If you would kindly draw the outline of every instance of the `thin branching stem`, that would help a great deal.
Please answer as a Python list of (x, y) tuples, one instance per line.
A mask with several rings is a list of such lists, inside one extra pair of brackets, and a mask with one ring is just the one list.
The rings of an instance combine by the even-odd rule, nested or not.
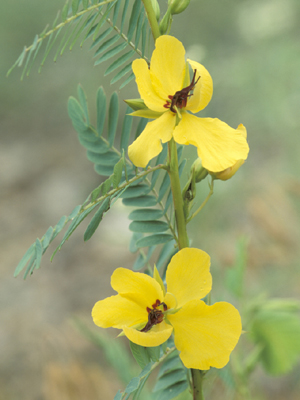
[[(123, 40), (127, 42), (127, 43), (139, 56), (140, 57), (144, 59), (149, 63), (150, 62), (147, 58), (147, 57), (142, 54), (141, 50), (138, 49), (134, 43), (128, 40), (127, 36), (123, 33), (121, 31), (116, 25), (114, 25), (110, 18), (107, 18), (106, 20), (108, 24), (110, 24), (113, 28), (119, 35)], [(102, 12), (101, 13), (102, 15)]]
[(212, 179), (210, 186), (210, 191), (206, 198), (198, 209), (187, 219), (187, 223), (191, 221), (204, 207), (212, 195), (213, 193), (214, 186), (214, 182)]
[[(36, 41), (35, 46), (56, 31), (70, 23), (77, 19), (79, 17), (93, 10), (98, 8), (103, 5), (113, 2), (115, 0), (105, 0), (107, 1), (103, 1), (91, 6), (68, 18), (64, 21), (61, 23), (57, 25), (52, 29), (45, 33)], [(23, 49), (26, 53), (32, 49), (33, 45), (33, 44)]]
[(92, 207), (97, 204), (100, 203), (107, 198), (112, 196), (116, 194), (116, 193), (130, 185), (136, 181), (149, 174), (159, 169), (166, 169), (165, 165), (160, 164), (152, 168), (150, 168), (143, 172), (127, 181), (126, 181), (119, 186), (117, 188), (113, 189), (104, 195), (98, 198), (93, 202), (90, 203), (81, 209), (80, 212), (81, 213)]

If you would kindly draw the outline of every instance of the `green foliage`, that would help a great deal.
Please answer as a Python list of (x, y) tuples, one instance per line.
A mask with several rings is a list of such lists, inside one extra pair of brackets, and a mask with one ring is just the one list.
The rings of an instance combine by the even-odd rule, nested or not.
[(184, 367), (179, 357), (178, 351), (176, 350), (169, 356), (160, 369), (155, 386), (154, 385), (153, 391), (155, 394), (155, 400), (170, 400), (176, 398), (180, 394), (184, 392), (189, 386), (188, 379), (188, 371), (186, 367)]
[[(44, 54), (39, 69), (39, 73), (53, 47), (57, 46), (53, 61), (63, 54), (66, 48), (72, 49), (81, 37), (80, 47), (89, 39), (93, 39), (89, 49), (94, 49), (95, 65), (105, 62), (112, 61), (103, 74), (108, 75), (114, 73), (110, 81), (111, 85), (123, 78), (131, 72), (131, 60), (135, 55), (144, 58), (149, 35), (148, 19), (146, 18), (144, 9), (141, 5), (141, 0), (130, 1), (114, 0), (95, 1), (87, 0), (67, 0), (62, 10), (55, 19), (50, 29), (46, 27), (44, 31), (34, 37), (33, 43), (29, 46), (25, 46), (22, 52), (7, 74), (9, 75), (15, 67), (23, 67), (21, 79), (26, 75), (28, 76), (33, 65), (44, 43), (45, 47)], [(132, 72), (119, 87), (123, 87), (133, 79), (134, 76)]]
[[(117, 94), (113, 93), (109, 101), (108, 113), (106, 113), (107, 98), (102, 87), (98, 89), (96, 98), (97, 114), (97, 122), (95, 126), (90, 121), (88, 104), (86, 95), (82, 87), (78, 85), (78, 99), (70, 97), (68, 103), (68, 112), (74, 128), (77, 132), (79, 141), (85, 148), (87, 152), (87, 158), (92, 162), (97, 173), (107, 177), (98, 187), (94, 189), (83, 204), (76, 207), (74, 211), (67, 217), (63, 217), (54, 228), (50, 227), (44, 236), (32, 245), (21, 260), (15, 272), (15, 277), (26, 267), (24, 278), (40, 267), (42, 256), (58, 233), (70, 222), (61, 241), (52, 255), (51, 260), (77, 228), (90, 213), (95, 212), (86, 229), (84, 236), (85, 241), (89, 240), (93, 235), (107, 212), (117, 199), (121, 198), (124, 205), (139, 207), (130, 213), (131, 224), (130, 229), (133, 233), (132, 242), (130, 248), (132, 252), (139, 252), (134, 266), (134, 270), (140, 270), (148, 263), (157, 245), (163, 245), (170, 242), (170, 247), (163, 246), (158, 259), (158, 268), (161, 268), (175, 251), (175, 246), (177, 239), (171, 219), (173, 210), (168, 211), (172, 198), (168, 173), (164, 170), (159, 191), (156, 191), (155, 186), (167, 154), (167, 149), (165, 145), (154, 166), (138, 171), (125, 156), (130, 139), (132, 128), (132, 117), (128, 115), (129, 109), (127, 109), (122, 125), (121, 140), (121, 151), (116, 148), (114, 143), (117, 136), (117, 123), (119, 115), (119, 103)], [(138, 125), (135, 133), (135, 137), (139, 134), (145, 125), (143, 123)], [(184, 159), (179, 168), (181, 173), (185, 162)], [(182, 146), (178, 146), (178, 156), (182, 151)], [(105, 135), (105, 126), (107, 126), (107, 134)]]
[[(152, 348), (150, 347), (143, 347), (130, 342), (130, 348), (135, 359), (142, 369), (141, 374), (137, 377), (132, 379), (123, 393), (119, 391), (114, 399), (124, 399), (127, 394), (135, 393), (133, 399), (137, 399), (142, 388), (152, 371), (159, 365), (161, 365), (157, 381), (153, 389), (154, 398), (158, 400), (162, 399), (169, 400), (176, 398), (179, 394), (184, 392), (189, 387), (188, 378), (188, 370), (183, 365), (179, 357), (179, 352), (174, 348), (171, 339), (166, 344)], [(167, 347), (169, 344), (171, 347)]]
[(260, 354), (260, 359), (266, 371), (272, 375), (279, 375), (289, 372), (298, 360), (300, 353), (300, 319), (298, 313), (289, 312), (281, 310), (265, 310), (263, 309), (257, 313), (252, 324), (251, 331), (251, 335), (256, 344), (261, 346), (262, 350)]
[(243, 294), (243, 290), (244, 276), (246, 268), (247, 262), (247, 240), (245, 237), (241, 237), (237, 242), (236, 257), (235, 265), (227, 271), (227, 275), (226, 278), (225, 283), (229, 291), (239, 299)]

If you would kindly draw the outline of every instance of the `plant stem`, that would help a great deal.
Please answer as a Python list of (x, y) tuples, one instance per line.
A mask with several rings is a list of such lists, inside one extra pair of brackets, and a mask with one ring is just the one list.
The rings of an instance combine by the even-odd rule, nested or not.
[(183, 207), (183, 202), (181, 190), (180, 183), (178, 168), (178, 161), (176, 144), (173, 138), (168, 144), (169, 148), (169, 173), (171, 184), (175, 214), (176, 223), (178, 235), (178, 241), (179, 249), (189, 247), (189, 240), (187, 235), (186, 224)]
[(151, 0), (142, 0), (143, 3), (147, 14), (148, 20), (150, 24), (154, 41), (155, 42), (157, 38), (161, 35), (159, 27), (154, 10), (152, 6)]
[(193, 386), (193, 400), (204, 400), (202, 389), (203, 376), (204, 376), (202, 371), (201, 370), (191, 369), (192, 378)]

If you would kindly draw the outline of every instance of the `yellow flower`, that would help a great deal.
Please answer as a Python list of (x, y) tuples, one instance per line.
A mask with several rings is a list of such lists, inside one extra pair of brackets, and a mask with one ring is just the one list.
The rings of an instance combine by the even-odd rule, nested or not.
[[(155, 119), (147, 124), (144, 130), (128, 149), (130, 159), (137, 167), (146, 167), (149, 161), (161, 152), (163, 143), (170, 141), (172, 136), (177, 143), (186, 145), (191, 144), (197, 147), (198, 155), (202, 159), (203, 167), (212, 172), (222, 171), (233, 165), (236, 161), (247, 158), (249, 148), (246, 140), (239, 131), (232, 128), (225, 123), (218, 119), (206, 118), (199, 118), (187, 112), (197, 113), (206, 107), (212, 97), (213, 87), (212, 79), (205, 67), (195, 61), (189, 60), (185, 61), (185, 51), (182, 43), (172, 36), (162, 35), (156, 41), (156, 47), (153, 52), (149, 69), (146, 61), (142, 59), (134, 60), (132, 66), (140, 95), (148, 109), (135, 111), (132, 115)], [(189, 76), (189, 65), (193, 71), (193, 76), (191, 82)]]
[(180, 356), (183, 363), (187, 368), (206, 370), (211, 367), (222, 368), (228, 363), (230, 354), (236, 345), (241, 333), (241, 321), (239, 313), (231, 304), (224, 302), (218, 302), (211, 306), (206, 305), (201, 299), (211, 291), (212, 279), (209, 271), (210, 265), (210, 257), (204, 251), (193, 248), (186, 248), (179, 251), (171, 260), (166, 273), (167, 293), (156, 270), (153, 278), (147, 275), (122, 268), (116, 269), (111, 278), (111, 285), (119, 294), (97, 302), (93, 308), (92, 315), (95, 324), (103, 328), (114, 327), (122, 330), (129, 340), (139, 345), (147, 347), (154, 347), (164, 343), (174, 332), (174, 339), (175, 345), (180, 352)]

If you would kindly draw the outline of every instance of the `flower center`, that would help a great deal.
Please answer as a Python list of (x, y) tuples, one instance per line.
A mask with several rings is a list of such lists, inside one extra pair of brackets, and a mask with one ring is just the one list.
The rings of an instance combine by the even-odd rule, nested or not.
[(186, 107), (187, 101), (190, 96), (192, 96), (193, 95), (189, 92), (192, 91), (199, 80), (201, 76), (199, 76), (197, 80), (195, 82), (196, 70), (195, 68), (192, 80), (190, 85), (176, 92), (173, 96), (169, 94), (168, 98), (172, 101), (167, 100), (166, 104), (163, 106), (166, 108), (170, 108), (170, 111), (176, 113), (178, 108), (182, 109), (180, 108)]
[(156, 307), (163, 306), (163, 310), (165, 311), (167, 310), (167, 306), (163, 301), (162, 303), (157, 299), (155, 303), (152, 305), (152, 309), (148, 307), (146, 308), (148, 313), (148, 321), (144, 328), (139, 332), (148, 332), (153, 326), (158, 324), (162, 322), (164, 318), (164, 314), (162, 310)]

